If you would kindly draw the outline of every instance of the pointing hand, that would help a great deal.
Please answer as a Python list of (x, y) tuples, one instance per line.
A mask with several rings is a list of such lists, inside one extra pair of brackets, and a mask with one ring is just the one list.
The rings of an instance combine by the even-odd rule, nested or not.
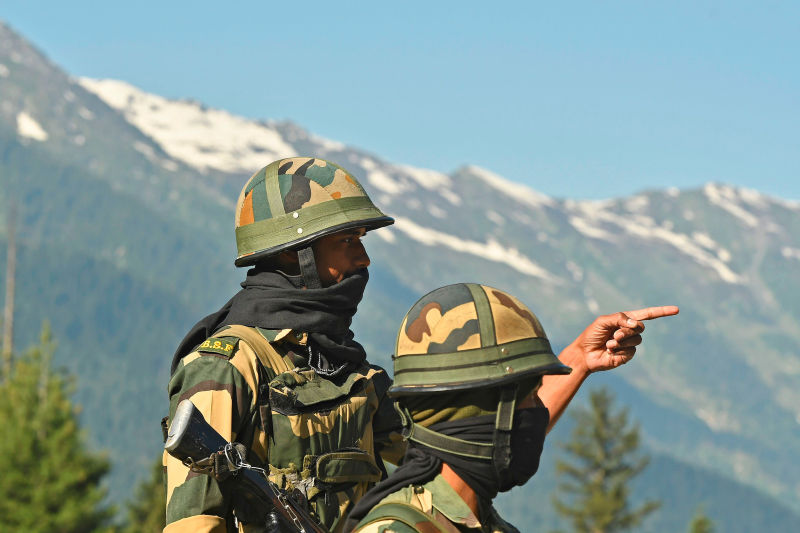
[(644, 321), (678, 314), (679, 310), (678, 306), (658, 306), (600, 316), (582, 332), (580, 336), (574, 341), (583, 352), (586, 365), (589, 372), (608, 370), (627, 363), (635, 354), (636, 348), (642, 341), (641, 333), (645, 330)]

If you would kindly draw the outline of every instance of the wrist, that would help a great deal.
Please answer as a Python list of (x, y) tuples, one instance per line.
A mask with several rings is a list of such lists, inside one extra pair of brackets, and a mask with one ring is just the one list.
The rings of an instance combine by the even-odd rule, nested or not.
[(572, 368), (571, 376), (584, 379), (593, 372), (589, 367), (586, 356), (584, 352), (579, 345), (578, 338), (563, 350), (559, 356), (560, 361), (564, 364)]

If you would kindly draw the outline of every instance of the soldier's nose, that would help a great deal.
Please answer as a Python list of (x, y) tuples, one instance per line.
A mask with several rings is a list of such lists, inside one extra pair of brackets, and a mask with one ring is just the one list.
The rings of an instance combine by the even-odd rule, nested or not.
[(355, 261), (355, 263), (358, 268), (367, 268), (371, 263), (370, 259), (362, 244), (361, 249), (361, 254), (358, 255)]

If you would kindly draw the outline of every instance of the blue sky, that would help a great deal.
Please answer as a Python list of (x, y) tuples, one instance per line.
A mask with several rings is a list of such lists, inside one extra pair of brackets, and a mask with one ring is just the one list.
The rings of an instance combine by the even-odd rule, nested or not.
[(555, 197), (602, 198), (631, 194), (647, 188), (695, 187), (712, 180), (753, 188), (782, 198), (800, 199), (800, 2), (641, 2), (481, 2), (237, 2), (223, 8), (220, 2), (43, 2), (5, 1), (0, 16), (72, 75), (121, 79), (166, 97), (190, 98), (252, 118), (289, 119), (318, 134), (363, 148), (391, 161), (446, 171), (474, 163)]

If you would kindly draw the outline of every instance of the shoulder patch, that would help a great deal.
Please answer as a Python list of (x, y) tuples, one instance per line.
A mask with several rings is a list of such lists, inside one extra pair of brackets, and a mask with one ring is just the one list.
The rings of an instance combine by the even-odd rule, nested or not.
[(196, 351), (208, 353), (215, 353), (230, 358), (233, 354), (235, 348), (239, 340), (237, 337), (210, 337), (197, 347)]

